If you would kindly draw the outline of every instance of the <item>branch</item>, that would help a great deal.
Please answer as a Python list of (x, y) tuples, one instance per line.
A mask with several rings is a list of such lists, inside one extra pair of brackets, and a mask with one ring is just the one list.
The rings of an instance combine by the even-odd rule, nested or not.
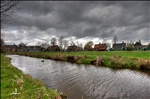
[(13, 2), (9, 6), (6, 6), (7, 5), (12, 1), (8, 2), (7, 4), (5, 4), (5, 6), (3, 5), (4, 8), (6, 6), (6, 9), (4, 9), (2, 10), (2, 7), (1, 10), (2, 10), (1, 12), (2, 15), (5, 12), (9, 11), (11, 9), (18, 3), (18, 1)]

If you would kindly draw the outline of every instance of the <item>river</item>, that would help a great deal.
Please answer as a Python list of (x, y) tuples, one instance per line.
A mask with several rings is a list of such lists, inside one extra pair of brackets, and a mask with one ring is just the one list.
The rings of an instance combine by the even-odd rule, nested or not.
[[(82, 65), (74, 64), (66, 62), (55, 61), (47, 59), (34, 58), (25, 56), (15, 55), (8, 55), (6, 56), (12, 58), (11, 63), (16, 67), (26, 74), (30, 74), (32, 77), (40, 80), (44, 82), (46, 86), (52, 89), (57, 89), (60, 93), (60, 91), (64, 92), (67, 96), (68, 98), (66, 99), (82, 99), (81, 96), (84, 99), (150, 99), (150, 75), (146, 73), (138, 71), (126, 69), (122, 69), (120, 70), (114, 69), (116, 70), (106, 67), (99, 67), (91, 65), (85, 66), (87, 65)], [(41, 61), (44, 60), (44, 62)]]

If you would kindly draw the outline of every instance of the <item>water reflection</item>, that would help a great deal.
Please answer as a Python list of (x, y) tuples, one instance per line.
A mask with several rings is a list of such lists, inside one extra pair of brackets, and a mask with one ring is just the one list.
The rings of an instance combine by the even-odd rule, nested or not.
[(50, 60), (45, 59), (43, 63), (40, 61), (44, 59), (40, 59), (28, 57), (16, 55), (7, 55), (7, 56), (12, 58), (11, 63), (15, 66), (21, 70), (25, 73), (30, 74), (35, 78), (37, 78), (43, 81), (48, 87), (62, 91), (67, 94), (68, 98), (69, 99), (81, 99), (81, 95), (82, 96), (86, 99), (150, 99), (150, 76), (145, 74), (145, 73), (133, 70), (124, 69), (122, 70), (114, 70), (109, 68), (103, 67), (88, 66), (82, 65), (73, 64), (65, 62), (58, 62)]

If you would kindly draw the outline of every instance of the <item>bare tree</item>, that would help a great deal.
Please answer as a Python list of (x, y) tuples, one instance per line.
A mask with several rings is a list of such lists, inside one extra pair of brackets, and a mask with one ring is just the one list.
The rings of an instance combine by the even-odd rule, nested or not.
[(35, 44), (35, 46), (39, 46), (43, 43), (39, 41)]
[(47, 49), (49, 46), (49, 44), (45, 42), (41, 44), (41, 46), (43, 49)]
[(67, 46), (68, 48), (68, 44), (69, 44), (67, 40), (65, 40), (63, 41), (64, 45), (64, 50), (65, 50)]
[(54, 36), (51, 40), (51, 44), (52, 46), (56, 45), (56, 38)]
[(108, 50), (111, 46), (111, 43), (107, 42), (105, 43), (107, 47)]
[(77, 41), (76, 43), (78, 47), (80, 46), (79, 42)]
[(70, 44), (72, 46), (74, 46), (75, 44), (72, 40)]
[(26, 44), (21, 42), (21, 43), (18, 44), (19, 47), (24, 47), (28, 45)]
[(19, 2), (20, 1), (12, 0), (2, 0), (1, 3), (1, 26), (4, 26), (7, 22), (7, 24), (11, 22), (12, 22), (12, 14), (14, 13), (15, 9), (15, 8)]
[(59, 44), (62, 51), (63, 45), (63, 41), (64, 37), (62, 36), (60, 36), (59, 40)]
[(82, 43), (79, 43), (78, 41), (76, 42), (77, 46), (82, 48)]

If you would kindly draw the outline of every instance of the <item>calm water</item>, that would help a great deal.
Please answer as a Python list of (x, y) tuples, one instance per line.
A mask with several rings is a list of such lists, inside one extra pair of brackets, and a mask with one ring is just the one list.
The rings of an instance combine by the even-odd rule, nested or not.
[(49, 88), (56, 89), (59, 91), (62, 91), (67, 94), (68, 98), (69, 99), (81, 99), (81, 95), (85, 99), (150, 99), (150, 76), (147, 74), (143, 73), (139, 71), (135, 71), (126, 69), (120, 70), (113, 70), (109, 68), (103, 67), (89, 66), (73, 64), (65, 62), (51, 61), (53, 60), (44, 59), (44, 62), (41, 62), (42, 59), (40, 59), (28, 57), (16, 55), (6, 55), (11, 58), (12, 58), (11, 63), (15, 66), (24, 72), (24, 73), (32, 75), (33, 78), (36, 78), (42, 80)]

